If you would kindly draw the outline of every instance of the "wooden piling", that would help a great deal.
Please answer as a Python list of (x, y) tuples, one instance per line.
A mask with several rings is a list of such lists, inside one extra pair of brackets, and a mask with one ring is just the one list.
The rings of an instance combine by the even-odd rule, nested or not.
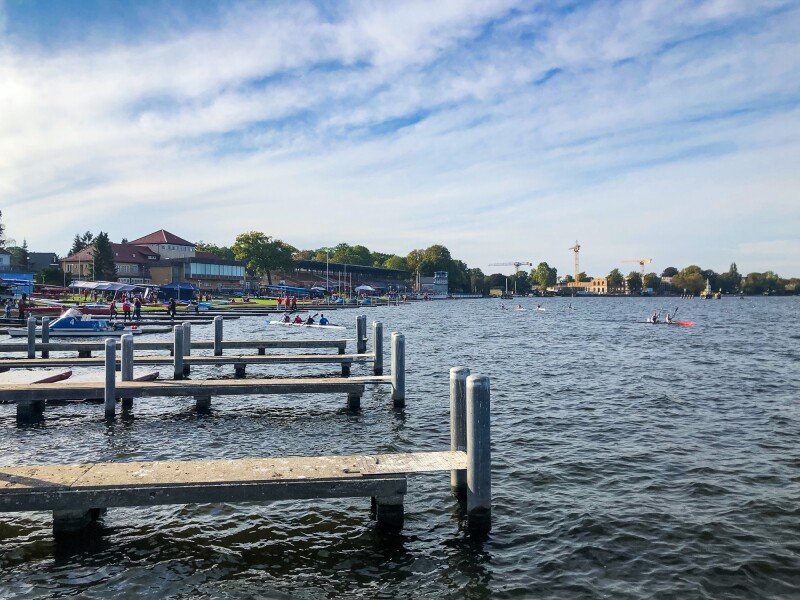
[(489, 378), (485, 376), (471, 375), (466, 379), (467, 445), (467, 498), (468, 526), (472, 529), (487, 531), (491, 528), (491, 459), (490, 436), (490, 385)]
[(223, 317), (220, 315), (214, 317), (214, 356), (222, 356), (223, 327)]
[(175, 380), (183, 379), (184, 374), (183, 355), (183, 336), (184, 330), (182, 325), (175, 325), (173, 329), (174, 335), (174, 347), (173, 352), (174, 372), (173, 376)]
[(383, 375), (383, 326), (381, 322), (373, 321), (372, 326), (373, 350), (373, 375)]
[(404, 517), (403, 494), (395, 494), (397, 495), (372, 497), (372, 505), (377, 527), (382, 530), (390, 532), (398, 532), (403, 529)]
[[(470, 373), (469, 368), (459, 367), (450, 368), (450, 418), (451, 440), (451, 451), (467, 451), (467, 441), (466, 390), (466, 380)], [(467, 494), (467, 475), (465, 469), (451, 471), (451, 489), (454, 495), (460, 499), (465, 499)]]
[(359, 315), (356, 320), (356, 353), (361, 354), (366, 353), (366, 315)]
[[(182, 323), (183, 331), (183, 356), (191, 356), (191, 323), (187, 321)], [(190, 364), (184, 361), (183, 371), (183, 375), (189, 375), (191, 369)]]
[[(122, 362), (121, 363), (121, 381), (132, 381), (134, 368), (134, 339), (132, 334), (126, 334), (121, 337)], [(133, 397), (122, 398), (122, 409), (128, 409), (132, 408), (133, 402)]]
[(27, 320), (27, 357), (31, 359), (35, 358), (36, 332), (36, 318), (33, 316), (29, 316)]
[(116, 402), (116, 341), (113, 339), (105, 339), (105, 379), (104, 402), (105, 414), (106, 418), (113, 418), (115, 414)]
[(395, 407), (405, 407), (405, 339), (403, 334), (392, 332), (391, 376), (392, 389), (391, 396)]
[[(49, 329), (50, 317), (46, 316), (42, 316), (42, 320), (41, 341), (43, 345), (49, 343)], [(49, 349), (43, 348), (41, 352), (41, 358), (49, 358)]]

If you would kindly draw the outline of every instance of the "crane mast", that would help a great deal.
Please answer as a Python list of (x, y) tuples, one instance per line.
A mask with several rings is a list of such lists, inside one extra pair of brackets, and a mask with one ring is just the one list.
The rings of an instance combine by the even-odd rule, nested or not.
[(575, 245), (568, 249), (573, 251), (575, 256), (575, 274), (574, 278), (576, 283), (580, 282), (578, 276), (580, 272), (579, 269), (579, 259), (580, 245), (576, 239)]

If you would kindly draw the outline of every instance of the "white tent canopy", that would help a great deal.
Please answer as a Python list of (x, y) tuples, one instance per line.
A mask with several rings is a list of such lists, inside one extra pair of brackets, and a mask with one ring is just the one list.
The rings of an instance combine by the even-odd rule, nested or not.
[(368, 285), (362, 285), (357, 287), (356, 286), (355, 291), (358, 292), (365, 291), (372, 292), (377, 291), (372, 287)]

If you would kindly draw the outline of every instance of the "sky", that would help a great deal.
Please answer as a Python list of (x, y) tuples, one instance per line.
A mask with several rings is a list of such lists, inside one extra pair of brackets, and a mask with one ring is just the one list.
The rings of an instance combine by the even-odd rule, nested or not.
[(640, 268), (624, 261), (652, 258), (648, 271), (693, 264), (723, 272), (735, 261), (741, 273), (771, 270), (787, 278), (800, 274), (800, 2), (783, 0), (456, 1), (250, 2), (223, 1), (0, 0), (0, 208), (8, 236), (36, 251), (67, 252), (76, 233), (105, 231), (116, 242), (164, 229), (190, 241), (229, 245), (244, 231), (260, 231), (305, 250), (346, 242), (404, 256), (413, 249), (443, 243), (455, 257), (488, 273), (514, 271), (490, 263), (546, 261), (563, 275), (574, 272), (574, 242), (580, 243), (580, 270), (593, 277)]

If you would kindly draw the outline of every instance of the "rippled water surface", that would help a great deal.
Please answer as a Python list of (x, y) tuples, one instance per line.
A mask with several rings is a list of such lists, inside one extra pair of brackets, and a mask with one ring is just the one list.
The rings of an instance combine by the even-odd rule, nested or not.
[[(796, 598), (800, 596), (800, 298), (689, 300), (577, 298), (520, 300), (527, 311), (503, 310), (499, 300), (447, 301), (367, 310), (368, 320), (381, 320), (387, 330), (406, 334), (408, 399), (405, 410), (393, 410), (387, 388), (368, 388), (360, 412), (349, 412), (339, 395), (214, 398), (210, 415), (196, 416), (191, 399), (137, 399), (134, 415), (107, 423), (98, 404), (49, 408), (41, 426), (16, 427), (14, 406), (0, 406), (0, 465), (447, 450), (448, 446), (448, 370), (461, 365), (492, 378), (493, 528), (487, 539), (472, 538), (463, 528), (446, 473), (415, 476), (409, 482), (404, 530), (398, 537), (380, 534), (370, 525), (368, 499), (324, 500), (295, 503), (186, 505), (109, 510), (102, 534), (83, 544), (54, 542), (49, 513), (0, 514), (0, 597), (57, 597), (73, 595), (89, 598), (383, 597), (700, 598)], [(334, 336), (338, 333), (265, 327), (262, 317), (225, 322), (226, 339)], [(651, 311), (678, 307), (677, 318), (695, 321), (695, 327), (650, 326), (642, 322)], [(289, 365), (282, 369), (248, 367), (248, 375), (292, 373), (336, 374), (325, 367)], [(231, 367), (193, 371), (192, 378), (231, 376)], [(356, 311), (340, 311), (335, 317), (349, 325), (348, 337), (353, 337)], [(210, 339), (212, 326), (195, 326), (193, 339)]]

